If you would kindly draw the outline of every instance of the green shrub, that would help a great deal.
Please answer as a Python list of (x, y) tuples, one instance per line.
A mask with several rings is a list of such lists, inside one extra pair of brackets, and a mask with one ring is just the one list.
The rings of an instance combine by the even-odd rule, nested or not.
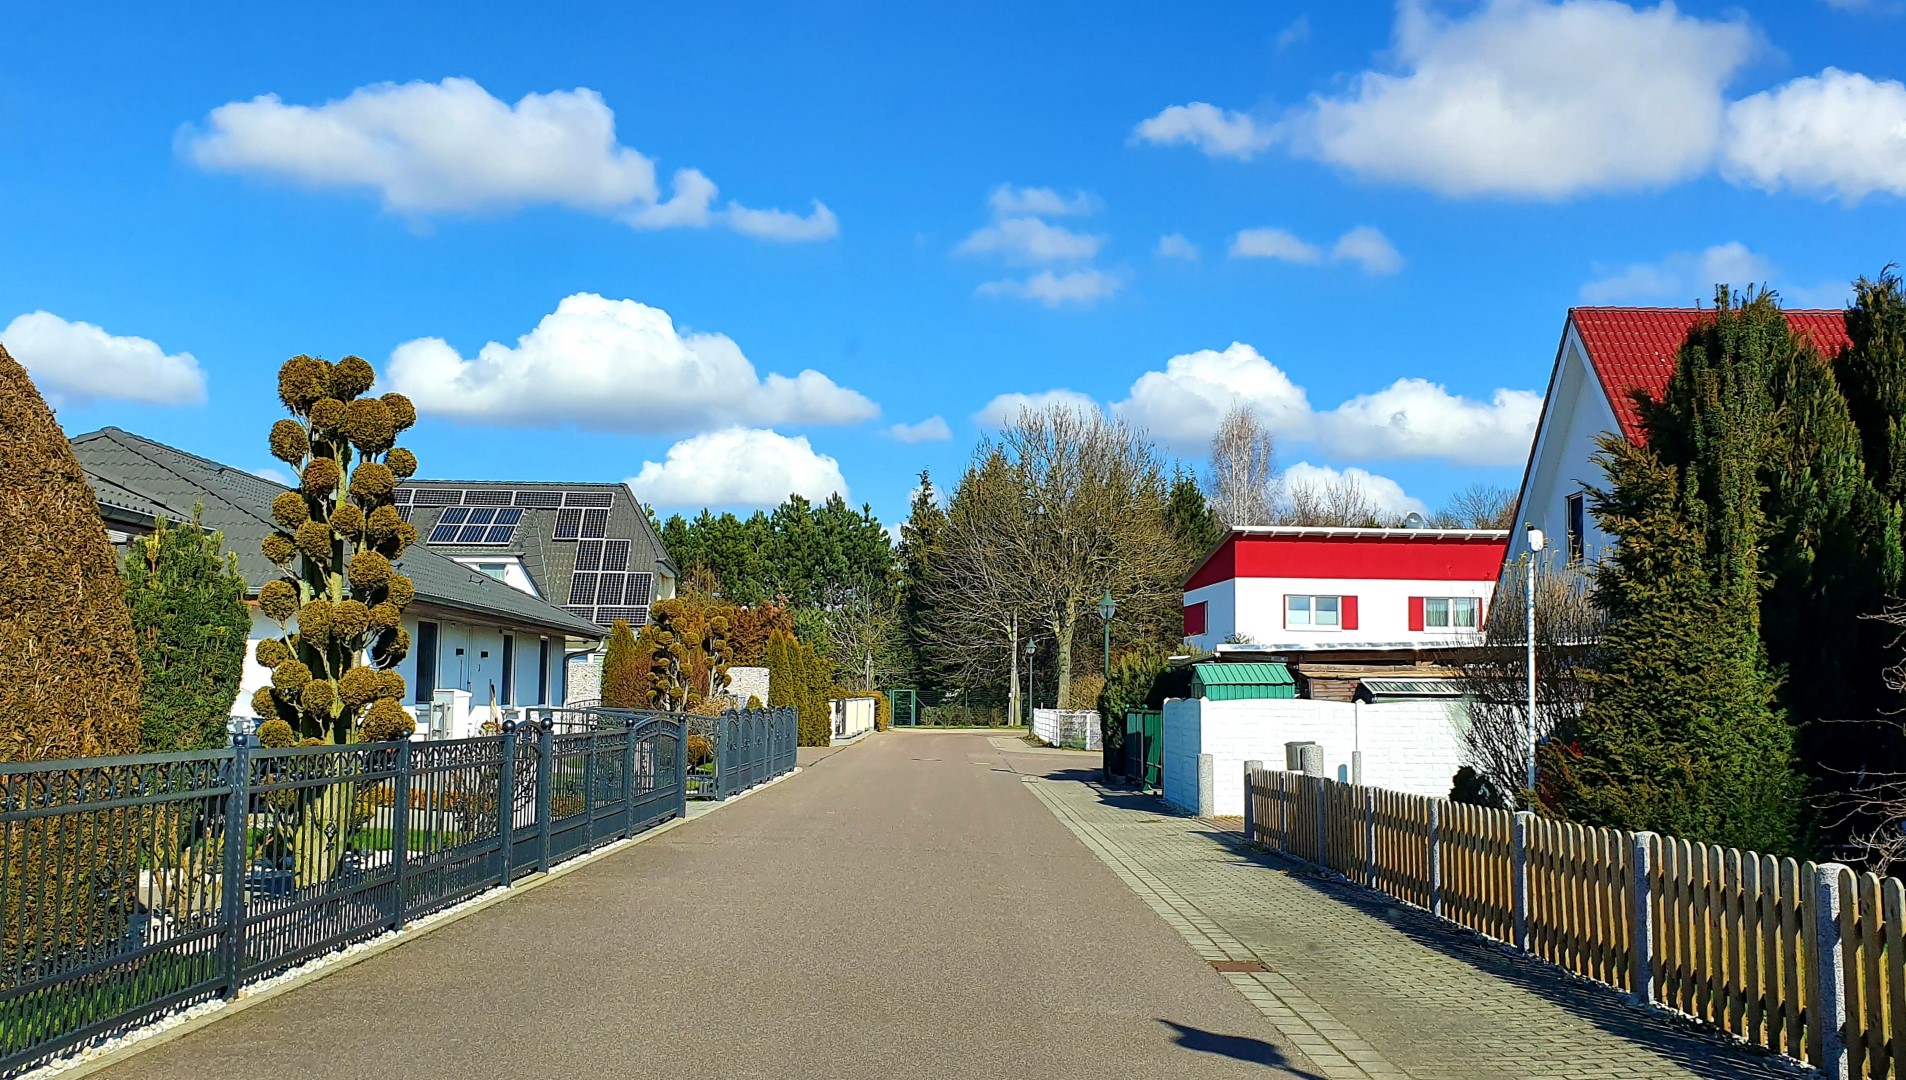
[(639, 654), (635, 635), (627, 621), (618, 619), (613, 622), (602, 665), (600, 695), (602, 706), (610, 708), (636, 709), (649, 707), (647, 666)]
[(153, 535), (135, 540), (123, 563), (127, 592), (143, 672), (140, 750), (158, 752), (214, 748), (227, 743), (227, 720), (234, 710), (251, 624), (245, 601), (246, 587), (232, 554), (221, 554), (222, 536), (202, 529), (196, 511), (193, 522), (173, 526), (161, 518)]

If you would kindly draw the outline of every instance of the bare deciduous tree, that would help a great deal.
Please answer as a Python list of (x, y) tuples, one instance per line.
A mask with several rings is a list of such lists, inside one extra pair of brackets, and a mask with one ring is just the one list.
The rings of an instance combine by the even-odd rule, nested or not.
[(1233, 527), (1268, 524), (1275, 520), (1279, 488), (1274, 441), (1253, 410), (1239, 403), (1227, 412), (1211, 441), (1207, 489), (1212, 510), (1220, 520)]
[[(1522, 560), (1507, 566), (1495, 590), (1493, 607), (1484, 615), (1484, 640), (1480, 646), (1450, 650), (1446, 662), (1457, 670), (1472, 720), (1464, 735), (1466, 754), (1504, 805), (1527, 808), (1528, 703), (1525, 581), (1530, 564)], [(1536, 737), (1545, 738), (1561, 719), (1575, 716), (1588, 702), (1592, 688), (1580, 674), (1594, 666), (1604, 618), (1594, 601), (1588, 575), (1580, 564), (1540, 562), (1535, 565), (1536, 603), (1535, 635), (1537, 680)]]
[[(1834, 827), (1846, 830), (1850, 861), (1858, 861), (1877, 874), (1888, 874), (1906, 860), (1906, 772), (1884, 772), (1868, 770), (1849, 778), (1851, 789), (1822, 801)], [(1897, 749), (1906, 734), (1906, 716), (1896, 713), (1857, 721), (1879, 738), (1890, 739)], [(1906, 644), (1906, 602), (1891, 598), (1882, 612), (1867, 617), (1898, 630), (1893, 648)], [(1883, 670), (1884, 685), (1896, 693), (1906, 692), (1906, 659)]]
[(1348, 527), (1393, 527), (1401, 523), (1401, 517), (1382, 508), (1368, 493), (1357, 475), (1346, 473), (1325, 481), (1307, 480), (1289, 484), (1287, 501), (1280, 507), (1275, 517), (1276, 523), (1290, 525)]
[(1102, 593), (1113, 591), (1123, 619), (1178, 600), (1182, 557), (1164, 520), (1167, 480), (1155, 448), (1131, 427), (1098, 414), (1061, 406), (1023, 413), (996, 440), (983, 444), (949, 505), (943, 560), (931, 584), (931, 623), (925, 630), (931, 650), (944, 667), (970, 684), (998, 684), (1007, 667), (1010, 629), (1017, 614), (1020, 635), (1042, 632), (1055, 644), (1059, 703), (1072, 705), (1073, 650), (1083, 626), (1096, 622), (1095, 606)]
[(1461, 529), (1509, 529), (1514, 526), (1518, 491), (1503, 486), (1477, 483), (1469, 486), (1451, 496), (1447, 504), (1430, 519), (1430, 523), (1442, 528)]

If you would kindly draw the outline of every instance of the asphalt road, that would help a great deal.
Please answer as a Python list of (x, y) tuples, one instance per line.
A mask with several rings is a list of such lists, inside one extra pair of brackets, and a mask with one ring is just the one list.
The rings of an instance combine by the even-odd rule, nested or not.
[(297, 1078), (786, 1078), (994, 1077), (1015, 1079), (1308, 1076), (1310, 1068), (1257, 1011), (1026, 791), (1018, 773), (1072, 766), (1085, 758), (1003, 753), (975, 734), (887, 732), (824, 760), (771, 788), (364, 962), (98, 1073), (108, 1079), (260, 1076)]

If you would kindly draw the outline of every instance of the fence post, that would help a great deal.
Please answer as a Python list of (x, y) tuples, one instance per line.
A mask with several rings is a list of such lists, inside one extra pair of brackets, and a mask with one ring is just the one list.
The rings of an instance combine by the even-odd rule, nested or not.
[(686, 772), (688, 719), (680, 716), (677, 721), (677, 744), (675, 750), (676, 800), (676, 815), (678, 819), (685, 818), (687, 813)]
[(1244, 833), (1247, 843), (1255, 845), (1257, 841), (1257, 836), (1253, 779), (1254, 772), (1261, 771), (1263, 767), (1262, 761), (1248, 760), (1243, 763), (1244, 774)]
[(396, 748), (396, 774), (393, 781), (393, 812), (390, 849), (394, 878), (393, 890), (395, 898), (392, 923), (393, 929), (401, 930), (407, 923), (406, 873), (408, 858), (408, 834), (410, 818), (410, 775), (413, 754), (411, 741), (406, 737)]
[(622, 800), (625, 808), (623, 836), (626, 838), (635, 835), (636, 823), (634, 803), (634, 784), (636, 748), (635, 729), (635, 719), (629, 718), (625, 722), (624, 750), (622, 760)]
[(538, 726), (537, 733), (538, 752), (535, 803), (538, 832), (538, 872), (546, 874), (550, 867), (551, 814), (553, 775), (553, 725), (546, 723)]
[(1215, 816), (1215, 759), (1212, 754), (1202, 753), (1198, 755), (1197, 794), (1197, 815), (1202, 818), (1210, 818)]
[(1635, 999), (1645, 1005), (1656, 1000), (1653, 961), (1656, 949), (1656, 931), (1654, 907), (1652, 901), (1654, 848), (1657, 837), (1655, 833), (1643, 831), (1631, 834), (1631, 857), (1633, 890), (1633, 912), (1632, 979)]
[(1515, 948), (1526, 953), (1530, 951), (1531, 943), (1530, 917), (1529, 834), (1536, 815), (1529, 811), (1515, 812), (1512, 821), (1512, 880), (1513, 942)]
[(498, 777), (499, 794), (498, 801), (499, 810), (498, 833), (500, 844), (499, 871), (499, 884), (507, 888), (513, 881), (513, 830), (515, 811), (515, 766), (518, 742), (517, 725), (511, 721), (505, 725), (501, 738)]
[(1377, 865), (1376, 813), (1376, 791), (1372, 788), (1364, 788), (1364, 822), (1366, 865), (1366, 877), (1365, 882), (1369, 887), (1376, 888), (1378, 880)]
[(594, 839), (596, 760), (599, 738), (597, 731), (593, 726), (586, 735), (584, 766), (584, 787), (582, 804), (584, 838), (581, 851), (586, 853), (593, 848)]
[(1442, 877), (1441, 800), (1430, 800), (1429, 805), (1428, 837), (1430, 909), (1431, 913), (1439, 918), (1443, 916)]
[(1322, 776), (1314, 776), (1308, 782), (1309, 788), (1313, 791), (1316, 805), (1315, 814), (1315, 862), (1319, 867), (1330, 868), (1328, 853), (1328, 819), (1329, 809), (1328, 786)]
[(249, 845), (250, 760), (248, 735), (242, 731), (233, 733), (230, 785), (225, 811), (221, 904), (221, 920), (224, 924), (226, 951), (225, 962), (226, 984), (222, 995), (228, 999), (235, 998), (239, 990), (245, 950), (244, 868)]
[(1848, 869), (1839, 863), (1823, 863), (1816, 868), (1813, 914), (1817, 964), (1813, 1003), (1813, 1016), (1820, 1032), (1821, 1058), (1817, 1066), (1822, 1076), (1842, 1080), (1848, 1076), (1848, 1051), (1845, 1031), (1847, 1015), (1844, 987), (1844, 946), (1840, 922), (1841, 908), (1840, 875)]

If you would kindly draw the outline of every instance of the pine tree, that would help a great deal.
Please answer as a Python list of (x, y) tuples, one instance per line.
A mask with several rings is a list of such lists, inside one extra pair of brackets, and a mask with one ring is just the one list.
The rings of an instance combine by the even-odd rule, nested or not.
[(603, 661), (600, 691), (601, 704), (606, 708), (637, 709), (649, 707), (650, 687), (649, 674), (643, 661), (636, 637), (627, 621), (619, 619), (613, 622)]
[(38, 760), (131, 753), (138, 743), (140, 667), (123, 586), (94, 494), (63, 432), (21, 365), (0, 346), (0, 761)]
[(152, 535), (135, 540), (124, 561), (127, 597), (138, 642), (143, 678), (141, 696), (142, 732), (139, 746), (144, 753), (215, 748), (228, 743), (227, 725), (239, 689), (251, 623), (245, 602), (246, 586), (230, 553), (221, 554), (222, 537), (203, 530), (195, 509), (193, 521), (176, 526), (161, 519)]
[(1188, 562), (1200, 558), (1226, 535), (1226, 526), (1212, 511), (1208, 500), (1194, 475), (1181, 470), (1173, 476), (1165, 509), (1166, 522)]

